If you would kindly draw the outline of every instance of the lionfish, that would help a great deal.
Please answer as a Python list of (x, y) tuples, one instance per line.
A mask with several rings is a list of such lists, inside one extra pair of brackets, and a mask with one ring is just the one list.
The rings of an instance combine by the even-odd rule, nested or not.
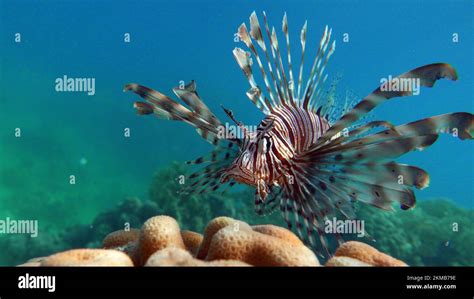
[[(265, 215), (279, 208), (290, 230), (294, 227), (300, 237), (317, 252), (329, 255), (329, 240), (324, 230), (324, 224), (331, 216), (338, 215), (348, 220), (356, 219), (354, 203), (358, 201), (385, 210), (393, 210), (392, 205), (395, 201), (404, 211), (415, 206), (414, 188), (423, 189), (429, 185), (429, 174), (418, 167), (397, 163), (394, 159), (413, 150), (421, 150), (433, 144), (441, 132), (450, 133), (462, 140), (473, 138), (474, 125), (472, 114), (466, 112), (452, 113), (435, 116), (396, 126), (387, 121), (372, 121), (355, 125), (378, 105), (392, 98), (414, 95), (411, 87), (401, 91), (390, 90), (387, 84), (380, 86), (337, 119), (331, 119), (330, 112), (333, 102), (322, 90), (327, 78), (324, 72), (329, 59), (335, 51), (335, 41), (331, 42), (332, 29), (325, 28), (304, 88), (302, 82), (307, 30), (307, 21), (303, 25), (300, 36), (301, 46), (301, 60), (298, 77), (293, 73), (287, 17), (285, 12), (282, 23), (282, 30), (286, 41), (287, 59), (285, 68), (275, 28), (270, 31), (264, 11), (264, 32), (254, 11), (250, 17), (250, 32), (243, 22), (238, 29), (237, 35), (251, 52), (236, 47), (232, 53), (251, 86), (246, 95), (265, 117), (253, 132), (235, 118), (232, 111), (222, 107), (227, 115), (243, 133), (243, 138), (238, 138), (233, 134), (221, 134), (223, 129), (229, 130), (211, 111), (199, 97), (194, 81), (173, 90), (186, 106), (155, 90), (134, 83), (125, 85), (124, 91), (132, 91), (146, 101), (133, 103), (139, 115), (153, 114), (159, 118), (186, 122), (195, 128), (200, 136), (212, 144), (214, 148), (209, 154), (187, 163), (192, 164), (208, 163), (188, 177), (187, 191), (200, 193), (240, 183), (255, 187), (255, 210), (260, 215)], [(453, 67), (445, 63), (435, 63), (416, 68), (393, 79), (418, 79), (421, 86), (432, 87), (438, 79), (457, 80), (457, 74)], [(264, 83), (264, 91), (256, 82), (252, 69), (253, 62), (252, 53), (255, 58)], [(340, 243), (344, 242), (339, 234), (335, 234), (335, 239)]]

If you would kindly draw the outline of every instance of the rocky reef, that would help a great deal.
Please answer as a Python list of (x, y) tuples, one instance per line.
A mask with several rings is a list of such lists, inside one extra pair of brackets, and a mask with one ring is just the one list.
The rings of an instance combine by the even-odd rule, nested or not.
[[(288, 230), (279, 226), (269, 224), (265, 225), (250, 225), (245, 222), (228, 217), (217, 217), (208, 223), (202, 235), (196, 232), (181, 230), (179, 224), (174, 218), (167, 216), (154, 216), (146, 221), (139, 230), (135, 229), (115, 231), (108, 234), (102, 242), (101, 248), (93, 249), (88, 248), (63, 251), (46, 257), (33, 259), (19, 266), (143, 266), (147, 267), (164, 266), (295, 266), (320, 266), (320, 262), (312, 250), (305, 246), (298, 237)], [(368, 245), (360, 242), (352, 241), (345, 243), (338, 248), (334, 256), (327, 262), (325, 266), (407, 266), (404, 262), (387, 255)]]
[[(45, 256), (73, 248), (98, 248), (102, 246), (102, 241), (110, 232), (123, 230), (126, 224), (130, 227), (140, 228), (147, 220), (155, 215), (170, 215), (179, 223), (183, 240), (190, 243), (192, 239), (196, 250), (202, 236), (194, 232), (205, 232), (209, 220), (224, 215), (253, 225), (253, 230), (257, 230), (256, 226), (269, 224), (282, 227), (286, 225), (278, 212), (268, 216), (262, 217), (256, 215), (253, 208), (253, 192), (249, 190), (238, 190), (226, 193), (184, 194), (177, 193), (180, 188), (176, 178), (185, 171), (181, 164), (174, 164), (157, 172), (150, 186), (148, 199), (128, 198), (108, 210), (98, 213), (94, 220), (90, 223), (66, 227), (59, 230), (41, 226), (39, 237), (33, 238), (22, 235), (0, 235), (0, 246), (4, 253), (0, 258), (0, 265), (15, 265), (37, 256)], [(386, 212), (362, 205), (358, 207), (357, 216), (365, 221), (365, 229), (377, 241), (368, 243), (380, 251), (396, 257), (413, 266), (474, 266), (474, 256), (471, 248), (474, 241), (474, 232), (471, 228), (474, 217), (474, 210), (461, 207), (446, 199), (421, 200), (413, 210), (405, 211)], [(336, 258), (331, 263), (339, 264), (353, 261), (346, 258)], [(139, 230), (130, 229), (130, 238), (138, 234)], [(351, 241), (351, 236), (343, 236), (347, 240)], [(204, 260), (202, 253), (197, 259)], [(331, 252), (336, 252), (336, 248), (331, 248)]]

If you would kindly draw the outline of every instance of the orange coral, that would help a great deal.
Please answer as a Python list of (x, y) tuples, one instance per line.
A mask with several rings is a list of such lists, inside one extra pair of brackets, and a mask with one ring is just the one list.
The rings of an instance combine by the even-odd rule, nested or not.
[(135, 265), (139, 265), (141, 261), (139, 256), (138, 249), (138, 242), (140, 230), (136, 229), (132, 229), (128, 230), (121, 230), (115, 231), (107, 235), (102, 242), (104, 249), (114, 249), (126, 253), (132, 260)]
[(147, 220), (143, 225), (140, 232), (139, 245), (139, 252), (141, 260), (141, 264), (145, 264), (148, 258), (156, 251), (169, 247), (174, 247), (184, 249), (186, 249), (181, 235), (179, 226), (176, 220), (168, 216), (156, 216)]
[[(319, 261), (315, 255), (297, 236), (287, 229), (273, 225), (261, 225), (251, 226), (244, 222), (227, 217), (217, 217), (209, 222), (203, 235), (190, 231), (181, 231), (176, 220), (168, 216), (157, 216), (151, 218), (144, 223), (141, 230), (133, 229), (128, 231), (120, 230), (111, 233), (104, 238), (103, 243), (104, 249), (79, 249), (62, 252), (47, 257), (32, 259), (20, 266), (172, 266), (319, 266)], [(337, 250), (334, 257), (327, 261), (326, 266), (406, 266), (405, 263), (387, 255), (366, 244), (354, 241), (350, 241), (341, 245)]]
[(203, 259), (207, 256), (208, 250), (213, 237), (215, 233), (217, 233), (221, 229), (228, 226), (232, 225), (236, 229), (240, 229), (244, 228), (247, 229), (251, 229), (249, 225), (244, 222), (233, 219), (229, 217), (217, 217), (210, 221), (206, 227), (205, 230), (203, 239), (196, 258)]
[(181, 234), (184, 243), (188, 251), (195, 257), (197, 253), (203, 240), (203, 235), (200, 234), (196, 232), (188, 231), (182, 231)]
[(326, 262), (325, 266), (330, 267), (345, 267), (356, 266), (354, 267), (361, 266), (373, 266), (373, 265), (360, 261), (360, 260), (349, 257), (343, 256), (334, 256)]
[(41, 266), (133, 266), (133, 263), (129, 256), (122, 252), (116, 250), (102, 249), (75, 249), (54, 254), (45, 258), (41, 262)]
[(407, 266), (405, 263), (386, 254), (380, 252), (376, 249), (364, 243), (359, 242), (355, 241), (350, 241), (341, 245), (336, 251), (335, 256), (343, 256), (353, 258), (361, 261), (368, 264), (376, 266)]
[(319, 262), (314, 253), (308, 248), (302, 245), (296, 245), (282, 239), (254, 231), (251, 229), (235, 229), (231, 226), (227, 226), (219, 231), (213, 236), (206, 259), (207, 260), (218, 260), (222, 259), (226, 260), (233, 259), (245, 262), (255, 266), (319, 266)]
[(149, 267), (158, 266), (250, 266), (250, 265), (240, 261), (236, 260), (224, 260), (214, 261), (208, 262), (193, 258), (193, 256), (187, 251), (182, 249), (176, 248), (165, 248), (154, 253), (147, 261), (148, 262), (144, 265)]
[(29, 260), (25, 263), (16, 266), (21, 267), (37, 267), (41, 265), (41, 261), (46, 257), (37, 257)]
[(258, 232), (278, 238), (289, 242), (295, 245), (304, 245), (304, 244), (294, 233), (289, 230), (285, 228), (273, 225), (254, 225), (256, 226), (252, 226), (252, 229), (257, 232)]
[(115, 231), (109, 234), (104, 238), (102, 243), (104, 248), (108, 249), (109, 248), (124, 246), (131, 242), (137, 241), (139, 237), (140, 230), (136, 229), (131, 229), (129, 230), (121, 230)]

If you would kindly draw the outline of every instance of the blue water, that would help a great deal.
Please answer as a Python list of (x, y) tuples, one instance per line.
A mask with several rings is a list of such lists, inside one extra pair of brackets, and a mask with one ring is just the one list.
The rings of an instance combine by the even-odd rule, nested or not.
[[(338, 47), (327, 68), (329, 74), (341, 73), (340, 91), (350, 90), (362, 97), (377, 87), (381, 77), (394, 76), (419, 66), (435, 62), (447, 62), (455, 67), (459, 75), (458, 82), (439, 81), (433, 89), (422, 89), (420, 96), (392, 100), (376, 109), (374, 117), (400, 124), (435, 115), (461, 111), (473, 112), (473, 1), (465, 1), (277, 1), (0, 1), (0, 40), (1, 50), (0, 105), (2, 180), (0, 206), (4, 218), (10, 212), (24, 217), (36, 210), (53, 223), (88, 222), (98, 212), (108, 209), (127, 196), (146, 197), (153, 172), (175, 160), (182, 161), (192, 159), (205, 153), (210, 147), (187, 124), (136, 116), (132, 104), (136, 97), (121, 91), (125, 83), (136, 82), (172, 95), (171, 88), (183, 81), (196, 80), (201, 97), (220, 118), (225, 119), (220, 104), (234, 111), (237, 118), (250, 125), (257, 124), (263, 116), (244, 95), (249, 86), (232, 56), (233, 47), (245, 45), (233, 41), (236, 29), (254, 10), (267, 12), (270, 22), (280, 31), (282, 14), (287, 11), (296, 67), (299, 63), (299, 33), (304, 21), (308, 19), (307, 72), (325, 25), (331, 26)], [(435, 145), (420, 153), (413, 153), (399, 160), (425, 168), (431, 175), (430, 187), (416, 193), (419, 199), (446, 197), (465, 207), (473, 207), (474, 144), (444, 135)], [(85, 93), (56, 93), (55, 79), (64, 75), (71, 77), (92, 77), (96, 79), (96, 94), (88, 97)], [(72, 188), (68, 183), (71, 173), (77, 176), (77, 184)], [(14, 138), (14, 128), (22, 128), (22, 138)], [(14, 43), (14, 33), (21, 33), (22, 43)], [(131, 128), (131, 138), (124, 138), (123, 129)], [(124, 43), (124, 33), (131, 33), (131, 43)], [(459, 43), (452, 43), (453, 32), (459, 34)], [(343, 33), (349, 33), (349, 43), (342, 43)], [(69, 214), (63, 214), (57, 206), (67, 207)], [(88, 161), (84, 166), (80, 162), (82, 158)]]

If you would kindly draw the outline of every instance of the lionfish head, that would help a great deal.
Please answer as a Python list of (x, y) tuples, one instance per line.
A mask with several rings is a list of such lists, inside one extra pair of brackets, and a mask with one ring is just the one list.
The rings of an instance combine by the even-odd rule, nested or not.
[(240, 149), (239, 153), (230, 165), (223, 176), (222, 181), (224, 182), (230, 179), (234, 179), (235, 181), (257, 187), (264, 185), (268, 178), (268, 174), (262, 170), (266, 164), (266, 154), (271, 149), (272, 141), (272, 137), (270, 131), (273, 126), (273, 120), (267, 121), (268, 122), (263, 121), (256, 131), (251, 131), (245, 130), (240, 145)]

